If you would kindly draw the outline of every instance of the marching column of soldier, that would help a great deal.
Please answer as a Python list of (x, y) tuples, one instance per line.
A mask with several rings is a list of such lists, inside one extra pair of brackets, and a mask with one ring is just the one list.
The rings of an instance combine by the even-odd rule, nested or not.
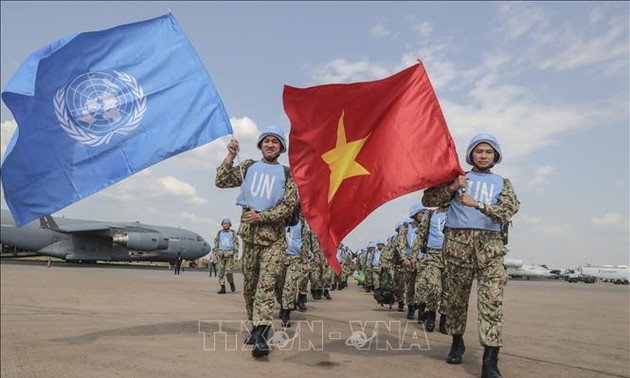
[[(406, 313), (406, 319), (416, 320), (428, 332), (433, 332), (439, 313), (439, 332), (452, 336), (452, 345), (445, 361), (450, 364), (461, 364), (465, 350), (463, 335), (465, 331), (468, 301), (473, 279), (478, 278), (478, 330), (480, 342), (484, 348), (481, 377), (501, 377), (498, 365), (498, 353), (502, 344), (503, 292), (507, 279), (502, 257), (507, 253), (507, 225), (519, 209), (519, 202), (509, 180), (490, 171), (503, 158), (498, 139), (489, 134), (479, 134), (470, 141), (466, 153), (466, 160), (473, 169), (451, 181), (425, 190), (421, 203), (412, 205), (406, 218), (396, 223), (394, 230), (386, 239), (369, 241), (365, 248), (355, 253), (342, 244), (338, 248), (336, 258), (343, 270), (336, 277), (316, 237), (302, 216), (297, 224), (287, 227), (286, 219), (299, 205), (294, 181), (280, 170), (270, 171), (267, 167), (249, 168), (257, 163), (250, 160), (232, 169), (232, 162), (238, 149), (237, 141), (230, 142), (228, 156), (217, 172), (217, 187), (241, 186), (240, 205), (244, 208), (238, 235), (243, 237), (246, 309), (254, 330), (246, 342), (255, 346), (251, 354), (255, 357), (267, 355), (270, 349), (267, 343), (274, 292), (280, 305), (279, 317), (284, 327), (290, 327), (290, 313), (295, 310), (306, 311), (308, 285), (313, 300), (332, 299), (330, 291), (343, 289), (348, 286), (348, 278), (353, 275), (366, 292), (372, 292), (378, 303), (391, 305), (398, 302), (398, 311)], [(245, 202), (242, 183), (256, 178), (247, 175), (254, 171), (275, 175), (285, 187), (276, 195), (277, 203)], [(263, 163), (277, 162), (278, 155), (286, 150), (284, 134), (275, 127), (259, 136), (258, 146), (263, 152)], [(254, 225), (270, 223), (267, 234)], [(268, 139), (275, 139), (276, 151), (267, 148)], [(248, 278), (251, 274), (257, 275), (253, 285)]]

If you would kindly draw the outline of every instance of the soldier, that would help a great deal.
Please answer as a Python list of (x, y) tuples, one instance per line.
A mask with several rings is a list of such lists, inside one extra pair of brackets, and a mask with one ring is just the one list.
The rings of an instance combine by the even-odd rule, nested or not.
[(461, 175), (451, 181), (428, 189), (424, 192), (422, 203), (428, 206), (444, 206), (450, 203), (446, 218), (443, 251), (445, 263), (445, 271), (444, 282), (448, 297), (447, 304), (447, 329), (452, 338), (452, 343), (447, 359), (448, 364), (460, 364), (465, 350), (463, 338), (466, 323), (468, 302), (474, 275), (478, 280), (478, 329), (480, 342), (484, 349), (482, 364), (482, 377), (501, 377), (498, 367), (498, 355), (502, 342), (503, 308), (503, 291), (507, 281), (507, 277), (502, 258), (508, 252), (502, 240), (501, 225), (508, 223), (517, 212), (520, 205), (511, 183), (508, 179), (491, 172), (491, 168), (502, 160), (502, 153), (498, 140), (490, 134), (479, 134), (471, 139), (466, 152), (466, 162), (474, 167), (465, 176)]
[(323, 289), (323, 276), (324, 264), (325, 260), (323, 252), (321, 249), (313, 249), (312, 252), (313, 258), (310, 264), (309, 273), (310, 287), (311, 295), (314, 300), (318, 300), (322, 299)]
[(315, 256), (320, 254), (321, 247), (316, 236), (307, 223), (306, 231), (306, 235), (303, 241), (303, 247), (306, 248), (308, 259), (307, 270), (303, 272), (299, 283), (298, 290), (299, 290), (298, 299), (296, 305), (299, 311), (303, 312), (307, 310), (306, 306), (307, 298), (307, 287), (311, 276), (310, 271), (314, 269), (315, 265)]
[(181, 251), (177, 251), (179, 252), (177, 253), (174, 268), (174, 274), (179, 276), (181, 268), (183, 260), (182, 256)]
[(340, 290), (348, 286), (348, 277), (352, 276), (354, 270), (354, 266), (353, 255), (349, 248), (345, 246), (342, 259), (342, 266), (341, 283)]
[(297, 188), (288, 168), (278, 163), (278, 158), (282, 152), (286, 152), (286, 142), (284, 132), (276, 127), (270, 127), (262, 131), (257, 141), (257, 147), (261, 150), (263, 159), (258, 161), (246, 160), (238, 166), (232, 167), (239, 150), (239, 142), (233, 138), (228, 145), (228, 153), (222, 164), (217, 169), (215, 185), (220, 188), (242, 187), (236, 205), (243, 207), (238, 234), (243, 240), (244, 295), (248, 317), (254, 328), (245, 343), (253, 345), (252, 354), (255, 358), (269, 355), (268, 335), (272, 321), (272, 314), (274, 303), (274, 286), (284, 259), (286, 246), (285, 228), (288, 220), (298, 205)]
[(380, 288), (381, 261), (381, 257), (385, 244), (384, 240), (377, 240), (376, 243), (377, 246), (372, 260), (372, 273), (373, 277), (372, 280), (374, 288)]
[(404, 312), (405, 301), (404, 297), (405, 293), (404, 280), (404, 271), (402, 265), (402, 255), (404, 255), (404, 251), (399, 250), (399, 246), (397, 244), (398, 234), (401, 228), (408, 218), (407, 218), (396, 223), (395, 228), (395, 234), (391, 243), (391, 261), (393, 277), (394, 286), (396, 289), (396, 297), (398, 301), (398, 312)]
[(214, 240), (214, 252), (218, 261), (218, 280), (221, 287), (217, 294), (225, 294), (226, 292), (225, 282), (226, 276), (232, 292), (236, 290), (233, 277), (233, 269), (235, 256), (238, 254), (239, 246), (239, 241), (235, 231), (231, 229), (232, 224), (230, 219), (226, 218), (221, 221), (222, 228), (217, 234)]
[(295, 309), (296, 300), (296, 296), (298, 292), (298, 286), (304, 272), (308, 271), (308, 250), (304, 245), (303, 241), (308, 237), (308, 232), (304, 218), (301, 214), (299, 221), (296, 225), (287, 227), (286, 237), (288, 246), (286, 251), (284, 265), (282, 269), (278, 280), (276, 284), (276, 294), (281, 307), (279, 316), (282, 321), (283, 327), (290, 327), (290, 312)]
[(430, 222), (426, 246), (426, 251), (423, 263), (424, 268), (418, 283), (417, 291), (421, 293), (421, 302), (426, 304), (426, 311), (421, 315), (421, 319), (427, 332), (434, 332), (436, 313), (439, 311), (441, 315), (440, 320), (439, 329), (441, 333), (447, 334), (445, 321), (446, 321), (445, 309), (446, 303), (446, 293), (443, 289), (442, 281), (444, 266), (444, 262), (442, 252), (442, 246), (444, 237), (443, 230), (446, 219), (446, 208), (438, 208), (431, 211), (429, 216)]
[(373, 278), (373, 267), (372, 262), (374, 258), (374, 254), (376, 246), (376, 241), (370, 240), (366, 247), (367, 250), (365, 255), (364, 266), (365, 281), (364, 288), (366, 292), (370, 292), (374, 289)]
[(425, 264), (424, 260), (429, 233), (429, 229), (431, 216), (431, 210), (425, 209), (416, 216), (421, 218), (420, 219), (416, 230), (417, 236), (412, 247), (411, 267), (412, 266), (416, 267), (416, 272), (414, 284), (414, 305), (418, 312), (418, 323), (423, 323), (424, 321), (421, 315), (424, 311), (426, 306), (426, 297), (420, 286), (420, 280), (425, 268)]
[(420, 204), (415, 204), (410, 207), (409, 216), (411, 223), (406, 223), (401, 226), (398, 234), (397, 247), (399, 251), (402, 251), (401, 256), (401, 261), (404, 279), (405, 295), (405, 300), (408, 308), (407, 319), (415, 319), (415, 310), (417, 309), (415, 301), (415, 286), (417, 271), (417, 261), (412, 251), (417, 235), (418, 226), (426, 209)]

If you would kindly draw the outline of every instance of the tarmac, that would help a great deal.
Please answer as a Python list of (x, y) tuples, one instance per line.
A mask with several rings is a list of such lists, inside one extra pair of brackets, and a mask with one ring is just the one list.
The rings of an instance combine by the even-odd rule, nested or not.
[[(313, 301), (309, 294), (308, 312), (292, 312), (293, 326), (284, 331), (274, 319), (274, 349), (269, 356), (258, 360), (251, 357), (251, 347), (242, 345), (247, 326), (242, 291), (242, 274), (235, 274), (237, 291), (219, 296), (217, 279), (208, 277), (207, 271), (184, 271), (177, 277), (167, 268), (143, 269), (135, 267), (122, 268), (105, 265), (80, 266), (56, 262), (48, 269), (45, 262), (30, 264), (3, 261), (0, 265), (1, 310), (0, 329), (1, 377), (173, 377), (328, 377), (332, 376), (351, 377), (469, 377), (480, 376), (482, 350), (478, 340), (476, 294), (471, 295), (465, 341), (467, 350), (461, 365), (449, 365), (444, 361), (450, 345), (450, 337), (436, 332), (426, 334), (416, 321), (406, 321), (405, 314), (379, 305), (351, 279), (349, 288), (331, 292), (333, 299)], [(630, 287), (604, 283), (588, 284), (546, 280), (542, 281), (509, 281), (505, 295), (504, 345), (499, 356), (499, 366), (504, 377), (630, 377)]]

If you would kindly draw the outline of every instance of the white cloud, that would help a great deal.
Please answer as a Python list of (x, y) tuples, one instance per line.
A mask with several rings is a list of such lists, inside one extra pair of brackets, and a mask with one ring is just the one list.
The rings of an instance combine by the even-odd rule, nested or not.
[(365, 59), (355, 62), (350, 62), (344, 59), (336, 59), (318, 67), (312, 72), (310, 76), (313, 81), (319, 84), (332, 83), (340, 83), (372, 80), (384, 78), (393, 72), (391, 69), (377, 64), (372, 63)]
[(371, 35), (379, 38), (388, 37), (395, 37), (396, 35), (383, 23), (379, 23), (372, 27), (370, 31)]
[(167, 193), (178, 196), (191, 197), (196, 195), (196, 189), (191, 185), (181, 181), (171, 176), (159, 178), (156, 181), (161, 184)]
[(557, 224), (555, 225), (551, 224), (547, 224), (535, 228), (535, 231), (542, 234), (552, 236), (567, 236), (571, 235), (572, 228), (569, 224), (565, 223), (563, 224)]
[(15, 120), (11, 119), (11, 120), (2, 121), (0, 128), (0, 142), (1, 144), (0, 157), (3, 157), (13, 134), (17, 128), (17, 124)]
[(542, 186), (543, 187), (547, 178), (555, 172), (555, 168), (551, 165), (545, 165), (547, 166), (540, 167), (535, 169), (533, 177), (529, 182), (529, 186), (538, 190), (542, 190)]
[(597, 125), (603, 125), (622, 120), (627, 116), (627, 104), (623, 98), (613, 97), (607, 100), (568, 104), (557, 102), (546, 101), (523, 87), (507, 84), (486, 85), (481, 83), (470, 92), (471, 102), (461, 104), (442, 97), (441, 104), (448, 116), (449, 126), (458, 145), (465, 150), (465, 144), (475, 134), (483, 131), (495, 134), (502, 144), (505, 157), (516, 158), (523, 157), (540, 148), (551, 145), (568, 132), (587, 129)]
[(416, 32), (423, 38), (428, 38), (426, 37), (432, 36), (431, 35), (433, 31), (433, 27), (432, 23), (425, 21), (424, 21), (411, 27)]
[(545, 44), (554, 52), (540, 62), (540, 68), (545, 69), (551, 69), (559, 71), (605, 62), (620, 60), (627, 61), (629, 52), (628, 39), (628, 22), (627, 15), (611, 19), (602, 32), (593, 25), (579, 26), (570, 24), (564, 25), (560, 28), (546, 33), (544, 38)]
[(629, 223), (627, 218), (622, 215), (618, 213), (607, 213), (599, 217), (595, 217), (591, 218), (591, 224), (595, 226), (608, 227), (623, 228), (627, 228)]
[(531, 3), (519, 2), (500, 2), (498, 5), (499, 16), (503, 22), (502, 31), (511, 38), (516, 38), (546, 26), (550, 21), (550, 17), (540, 8)]
[(594, 7), (589, 14), (588, 19), (589, 24), (593, 24), (597, 23), (603, 19), (605, 15), (605, 13), (602, 8), (598, 7)]
[(533, 217), (523, 214), (520, 214), (520, 213), (515, 216), (514, 221), (518, 223), (533, 225), (541, 224), (542, 223), (542, 219), (538, 217)]

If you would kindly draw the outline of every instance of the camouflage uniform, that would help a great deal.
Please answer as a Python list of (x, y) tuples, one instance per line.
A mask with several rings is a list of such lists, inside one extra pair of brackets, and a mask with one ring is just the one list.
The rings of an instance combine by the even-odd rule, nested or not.
[(415, 262), (416, 272), (414, 284), (414, 304), (422, 304), (426, 303), (426, 292), (420, 283), (426, 267), (424, 256), (419, 259), (417, 257), (419, 252), (424, 252), (426, 248), (426, 239), (428, 236), (430, 224), (430, 211), (424, 211), (421, 219), (417, 227), (417, 237), (412, 248), (412, 261)]
[[(311, 285), (311, 290), (321, 289), (319, 277), (321, 277), (321, 260), (318, 262), (315, 261), (316, 256), (319, 259), (323, 258), (323, 252), (320, 244), (314, 232), (309, 227), (307, 235), (303, 242), (303, 246), (307, 249), (309, 269), (303, 275), (299, 285), (299, 294), (306, 294), (309, 280)], [(312, 272), (316, 270), (316, 274)]]
[[(417, 264), (412, 264), (405, 266), (401, 265), (400, 269), (403, 283), (401, 288), (404, 294), (405, 302), (408, 306), (415, 306), (415, 285), (417, 273)], [(401, 254), (402, 260), (406, 260), (411, 263), (411, 258), (406, 256), (407, 240), (407, 234), (409, 227), (409, 225), (405, 223), (400, 227), (397, 239), (397, 248)], [(411, 257), (414, 255), (413, 246), (412, 247)]]
[[(387, 239), (386, 243), (380, 258), (380, 262), (381, 270), (385, 270), (385, 269), (389, 271), (391, 277), (395, 277), (395, 273), (396, 267), (394, 263), (396, 259), (395, 256), (396, 249), (394, 248), (395, 236), (392, 236)], [(394, 284), (396, 284), (395, 281), (394, 279)]]
[(225, 285), (225, 281), (226, 277), (229, 284), (234, 285), (233, 276), (233, 270), (234, 262), (236, 255), (239, 250), (240, 244), (239, 240), (234, 231), (230, 229), (230, 232), (234, 233), (234, 248), (231, 250), (221, 250), (219, 247), (219, 234), (215, 237), (214, 242), (214, 248), (215, 254), (217, 258), (218, 280), (220, 285)]
[(341, 282), (347, 284), (348, 280), (348, 277), (352, 276), (354, 270), (353, 263), (352, 253), (348, 250), (345, 250), (343, 254), (342, 261), (342, 271), (340, 279), (341, 279)]
[[(297, 188), (292, 177), (288, 176), (285, 184), (283, 198), (277, 206), (258, 213), (263, 222), (255, 224), (245, 223), (241, 217), (238, 235), (243, 239), (243, 253), (244, 295), (248, 317), (252, 321), (254, 326), (270, 325), (272, 321), (272, 314), (274, 303), (274, 288), (283, 262), (286, 248), (285, 228), (287, 220), (298, 204)], [(231, 188), (240, 186), (242, 182), (241, 171), (238, 166), (229, 168), (222, 164), (217, 169), (215, 184), (220, 188)], [(241, 163), (243, 173), (254, 161), (249, 159)]]
[(324, 290), (330, 290), (332, 287), (333, 282), (335, 275), (335, 274), (333, 269), (325, 257), (322, 261), (322, 286)]
[(369, 247), (366, 252), (364, 264), (365, 282), (365, 286), (366, 290), (370, 289), (374, 287), (373, 276), (373, 270), (372, 262), (374, 257), (374, 253), (375, 247)]
[[(480, 342), (483, 346), (498, 347), (502, 346), (503, 304), (503, 291), (507, 281), (507, 276), (503, 263), (503, 256), (507, 253), (507, 249), (503, 243), (499, 232), (479, 229), (452, 229), (445, 227), (444, 232), (444, 241), (443, 250), (445, 265), (444, 285), (447, 291), (447, 329), (450, 335), (462, 335), (465, 331), (468, 301), (474, 275), (478, 280), (478, 327)], [(519, 209), (519, 203), (510, 181), (504, 178), (503, 189), (499, 195), (496, 204), (486, 206), (481, 212), (487, 216), (495, 223), (507, 223)], [(447, 206), (456, 194), (448, 192), (448, 182), (428, 189), (424, 193), (422, 201), (425, 206)]]
[(443, 287), (443, 282), (444, 260), (442, 250), (439, 249), (427, 248), (423, 264), (424, 270), (420, 277), (417, 290), (421, 293), (421, 303), (425, 303), (427, 310), (445, 314), (446, 304), (446, 292)]
[(311, 291), (322, 290), (323, 286), (323, 265), (325, 260), (322, 249), (313, 251), (314, 258), (311, 262), (309, 272), (310, 287)]
[[(304, 267), (308, 262), (308, 249), (303, 242), (300, 255), (291, 255), (285, 254), (284, 263), (278, 279), (276, 283), (276, 297), (283, 309), (295, 310), (295, 299), (298, 292), (298, 287), (305, 271)], [(309, 237), (307, 227), (303, 217), (300, 217), (300, 222), (302, 222), (301, 236), (303, 241)]]

